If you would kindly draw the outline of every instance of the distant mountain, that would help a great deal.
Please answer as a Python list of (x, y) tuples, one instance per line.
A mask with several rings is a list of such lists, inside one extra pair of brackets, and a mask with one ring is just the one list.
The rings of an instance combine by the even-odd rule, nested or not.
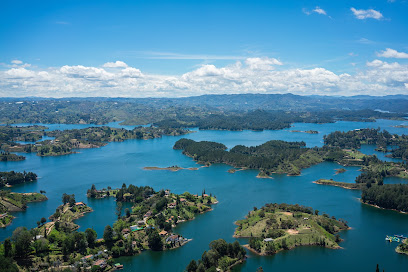
[(22, 98), (0, 98), (0, 101), (6, 102), (55, 100), (58, 101), (81, 101), (106, 102), (113, 101), (118, 102), (142, 104), (157, 107), (182, 106), (214, 108), (227, 111), (247, 111), (259, 109), (266, 110), (310, 111), (333, 110), (355, 110), (368, 109), (404, 113), (408, 113), (408, 95), (371, 96), (365, 95), (361, 95), (348, 97), (322, 96), (304, 96), (289, 94), (226, 94), (224, 95), (208, 95), (180, 98), (111, 98), (103, 97), (81, 98), (62, 98), (58, 99), (50, 98), (36, 98), (32, 97)]

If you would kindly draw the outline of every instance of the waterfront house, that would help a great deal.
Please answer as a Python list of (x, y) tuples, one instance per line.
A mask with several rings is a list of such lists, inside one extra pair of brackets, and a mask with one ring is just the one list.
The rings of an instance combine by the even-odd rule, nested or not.
[(173, 235), (169, 236), (167, 239), (166, 237), (166, 241), (167, 243), (172, 242), (178, 242), (179, 240), (179, 236), (177, 235)]
[(86, 206), (83, 202), (77, 202), (76, 201), (75, 206), (77, 206), (81, 207)]
[(158, 234), (161, 236), (165, 236), (169, 233), (167, 231), (163, 230)]
[(108, 265), (107, 264), (106, 260), (102, 259), (100, 259), (96, 261), (92, 264), (95, 266), (97, 266), (103, 269), (104, 268)]
[(265, 237), (264, 242), (272, 242), (275, 240), (271, 238), (266, 238)]

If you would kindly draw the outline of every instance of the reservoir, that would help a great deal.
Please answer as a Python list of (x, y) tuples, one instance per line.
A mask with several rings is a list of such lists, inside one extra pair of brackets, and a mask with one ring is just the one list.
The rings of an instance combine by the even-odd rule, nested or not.
[[(221, 164), (201, 168), (197, 171), (182, 170), (177, 172), (165, 171), (145, 171), (142, 167), (151, 166), (165, 167), (176, 165), (183, 167), (198, 167), (194, 161), (177, 150), (172, 149), (175, 142), (183, 137), (199, 141), (203, 140), (220, 142), (231, 148), (239, 144), (249, 146), (258, 145), (270, 140), (305, 141), (308, 147), (323, 146), (323, 136), (335, 131), (346, 131), (362, 128), (380, 128), (396, 134), (408, 134), (408, 128), (395, 128), (396, 125), (408, 125), (406, 121), (377, 120), (377, 122), (340, 122), (325, 124), (294, 123), (292, 128), (273, 131), (226, 131), (198, 130), (188, 135), (147, 140), (129, 140), (119, 143), (111, 143), (101, 148), (78, 150), (78, 154), (54, 157), (40, 157), (33, 154), (24, 154), (26, 161), (0, 163), (0, 171), (32, 171), (38, 174), (38, 181), (13, 187), (12, 192), (38, 192), (45, 189), (48, 201), (30, 204), (26, 211), (12, 214), (16, 217), (11, 225), (0, 230), (1, 241), (10, 235), (17, 226), (33, 228), (42, 217), (48, 218), (62, 202), (62, 193), (75, 194), (76, 200), (86, 202), (95, 211), (75, 221), (82, 230), (93, 227), (101, 238), (105, 226), (116, 221), (115, 202), (111, 199), (87, 199), (86, 192), (94, 183), (98, 189), (110, 186), (114, 188), (121, 187), (123, 183), (139, 186), (152, 186), (155, 190), (168, 189), (175, 193), (191, 192), (200, 194), (203, 190), (216, 196), (219, 203), (213, 206), (213, 211), (198, 216), (195, 220), (179, 224), (173, 231), (193, 240), (182, 248), (161, 252), (146, 251), (136, 256), (119, 258), (118, 262), (124, 264), (124, 271), (183, 271), (191, 259), (199, 259), (212, 240), (222, 238), (229, 242), (236, 240), (233, 236), (235, 227), (234, 222), (242, 218), (255, 207), (259, 208), (268, 203), (284, 203), (306, 205), (335, 217), (345, 219), (352, 229), (340, 233), (342, 249), (335, 250), (317, 247), (303, 247), (264, 257), (249, 253), (246, 262), (234, 268), (234, 271), (254, 271), (261, 266), (266, 271), (374, 271), (377, 263), (386, 271), (406, 271), (408, 267), (408, 256), (395, 253), (396, 243), (385, 242), (385, 235), (408, 234), (408, 215), (367, 206), (359, 202), (360, 192), (341, 188), (314, 184), (315, 180), (322, 178), (345, 182), (353, 182), (360, 172), (358, 167), (345, 167), (346, 172), (336, 175), (336, 169), (343, 167), (337, 164), (325, 162), (303, 170), (300, 176), (273, 175), (271, 179), (256, 179), (257, 171), (251, 170), (228, 173), (230, 166)], [(71, 125), (51, 124), (49, 129), (63, 129), (82, 128), (91, 125)], [(361, 150), (385, 160), (391, 160), (369, 146), (363, 146)], [(385, 183), (408, 183), (408, 179), (386, 178)], [(317, 130), (320, 134), (311, 134), (291, 131)], [(242, 244), (246, 244), (248, 239), (236, 239)], [(112, 126), (121, 127), (116, 122)]]

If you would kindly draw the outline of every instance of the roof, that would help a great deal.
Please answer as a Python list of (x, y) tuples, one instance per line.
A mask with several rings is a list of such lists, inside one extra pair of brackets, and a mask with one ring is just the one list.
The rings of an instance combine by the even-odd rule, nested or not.
[(95, 263), (94, 261), (94, 265), (99, 266), (107, 263), (106, 262), (104, 259), (101, 259), (97, 260)]
[(271, 242), (275, 240), (271, 238), (270, 238), (265, 238), (264, 241), (267, 242)]
[(166, 242), (169, 241), (173, 241), (178, 240), (179, 236), (177, 235), (173, 235), (169, 236), (166, 240)]
[(168, 232), (164, 230), (160, 232), (159, 235), (166, 235)]
[(76, 206), (81, 205), (86, 205), (82, 202), (76, 202), (75, 204)]
[(93, 258), (93, 255), (86, 255), (88, 256), (84, 256), (83, 259), (88, 259)]

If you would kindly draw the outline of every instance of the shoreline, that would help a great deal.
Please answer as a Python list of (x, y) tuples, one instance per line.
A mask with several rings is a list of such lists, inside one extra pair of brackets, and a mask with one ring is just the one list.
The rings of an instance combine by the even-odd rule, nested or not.
[(270, 256), (275, 255), (282, 251), (289, 251), (294, 249), (298, 247), (312, 246), (316, 246), (331, 249), (336, 249), (334, 250), (340, 249), (344, 249), (340, 246), (334, 247), (321, 246), (317, 244), (313, 244), (297, 245), (287, 249), (284, 249), (282, 248), (278, 250), (274, 253), (270, 254), (264, 253), (259, 252), (251, 248), (250, 248), (249, 244), (246, 244), (242, 246), (244, 247), (253, 253), (260, 256)]
[(359, 198), (359, 201), (363, 204), (374, 207), (379, 209), (392, 211), (397, 212), (401, 214), (408, 214), (408, 212), (406, 212), (394, 209), (389, 209), (381, 207), (377, 205), (363, 202), (361, 198)]

